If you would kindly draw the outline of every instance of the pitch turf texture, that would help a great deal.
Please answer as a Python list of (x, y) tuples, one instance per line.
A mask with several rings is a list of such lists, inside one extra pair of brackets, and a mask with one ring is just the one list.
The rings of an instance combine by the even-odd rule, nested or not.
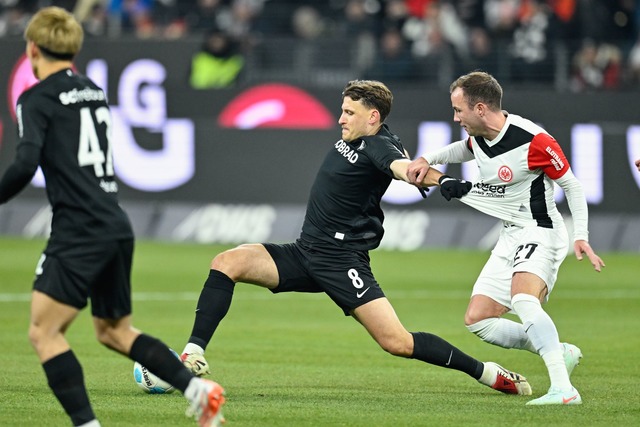
[[(524, 407), (530, 397), (503, 395), (477, 383), (465, 374), (384, 354), (358, 323), (345, 316), (325, 295), (301, 294), (273, 295), (266, 290), (246, 285), (237, 286), (232, 307), (206, 352), (215, 379), (226, 387), (228, 403), (224, 409), (228, 426), (551, 426), (638, 425), (640, 418), (639, 368), (640, 324), (639, 254), (602, 254), (607, 266), (603, 273), (596, 274), (587, 263), (568, 256), (561, 271), (558, 284), (547, 307), (565, 340), (580, 345), (585, 356), (572, 378), (585, 403), (575, 407)], [(472, 284), (488, 253), (471, 251), (375, 252), (371, 254), (374, 272), (408, 330), (429, 331), (438, 334), (481, 360), (497, 362), (528, 377), (536, 397), (545, 393), (550, 384), (541, 358), (523, 351), (507, 350), (484, 343), (464, 329), (463, 316)], [(50, 391), (27, 337), (30, 287), (35, 266), (45, 242), (0, 238), (0, 426), (68, 426), (69, 422)], [(190, 332), (196, 300), (208, 270), (209, 260), (223, 247), (200, 245), (176, 245), (138, 242), (133, 269), (134, 325), (161, 338), (180, 353)], [(189, 426), (195, 423), (184, 416), (186, 402), (180, 394), (148, 396), (136, 386), (132, 377), (133, 362), (108, 351), (95, 341), (89, 312), (83, 311), (67, 335), (83, 366), (95, 411), (104, 426)]]

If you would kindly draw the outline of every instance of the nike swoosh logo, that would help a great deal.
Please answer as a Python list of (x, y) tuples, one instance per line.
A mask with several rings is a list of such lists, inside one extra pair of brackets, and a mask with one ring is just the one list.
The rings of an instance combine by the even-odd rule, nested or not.
[(578, 395), (577, 394), (573, 396), (568, 398), (562, 398), (562, 402), (563, 404), (567, 404), (576, 399), (577, 399)]
[(356, 294), (357, 299), (358, 298), (360, 298), (371, 288), (369, 287), (367, 288), (363, 291), (360, 294), (360, 292)]
[(449, 366), (450, 363), (452, 358), (453, 351), (452, 349), (448, 360), (445, 365), (445, 366)]

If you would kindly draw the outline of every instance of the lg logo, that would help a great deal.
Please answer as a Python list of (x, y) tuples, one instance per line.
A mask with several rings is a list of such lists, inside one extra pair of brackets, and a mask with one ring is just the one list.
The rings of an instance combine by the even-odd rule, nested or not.
[[(166, 71), (163, 65), (154, 60), (142, 59), (131, 63), (125, 68), (120, 76), (118, 87), (118, 105), (110, 105), (111, 112), (113, 149), (115, 154), (114, 165), (117, 176), (127, 185), (138, 190), (154, 192), (164, 191), (176, 188), (192, 179), (195, 173), (195, 128), (192, 120), (184, 118), (168, 118), (166, 108), (167, 102), (165, 89), (162, 85), (166, 77)], [(13, 107), (22, 92), (37, 82), (34, 77), (26, 57), (22, 57), (14, 69), (11, 85), (11, 98)], [(86, 73), (108, 96), (108, 66), (105, 60), (96, 59), (88, 63)], [(134, 134), (134, 129), (141, 129), (151, 134), (157, 134), (162, 141), (161, 148), (154, 150), (146, 150), (137, 143)], [(36, 186), (44, 187), (44, 178), (39, 170), (32, 183)]]
[[(173, 189), (189, 181), (195, 175), (195, 127), (192, 120), (184, 118), (168, 118), (166, 108), (167, 104), (166, 91), (162, 85), (166, 77), (166, 71), (163, 65), (153, 60), (141, 59), (131, 63), (122, 72), (118, 86), (118, 105), (111, 105), (115, 162), (116, 175), (129, 186), (140, 190), (156, 192)], [(87, 64), (87, 75), (108, 94), (108, 70), (106, 60), (93, 60)], [(161, 148), (157, 150), (146, 150), (137, 143), (133, 131), (137, 128), (158, 135), (162, 141)]]

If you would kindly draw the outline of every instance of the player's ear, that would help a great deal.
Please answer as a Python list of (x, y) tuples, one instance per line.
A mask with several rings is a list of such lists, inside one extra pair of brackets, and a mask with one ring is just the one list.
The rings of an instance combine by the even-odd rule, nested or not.
[(26, 45), (26, 52), (27, 56), (29, 59), (36, 58), (40, 55), (39, 49), (37, 45), (33, 41), (29, 40)]
[(379, 111), (374, 109), (375, 110), (371, 110), (369, 122), (369, 124), (373, 125), (374, 124), (380, 121), (380, 115)]
[(485, 115), (487, 108), (488, 107), (484, 104), (480, 102), (475, 105), (475, 110), (477, 114), (481, 117), (482, 117)]

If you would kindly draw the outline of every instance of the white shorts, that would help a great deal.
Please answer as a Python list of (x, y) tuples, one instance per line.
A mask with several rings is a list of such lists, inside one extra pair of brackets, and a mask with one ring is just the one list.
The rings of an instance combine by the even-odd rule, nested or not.
[(568, 234), (564, 225), (560, 223), (559, 227), (552, 229), (543, 228), (534, 226), (530, 227), (506, 226), (501, 230), (500, 237), (489, 258), (474, 285), (472, 295), (486, 295), (511, 310), (511, 284), (513, 274), (517, 272), (528, 272), (537, 275), (546, 283), (548, 290), (546, 300), (553, 289), (557, 278), (559, 267), (567, 255), (569, 243)]

